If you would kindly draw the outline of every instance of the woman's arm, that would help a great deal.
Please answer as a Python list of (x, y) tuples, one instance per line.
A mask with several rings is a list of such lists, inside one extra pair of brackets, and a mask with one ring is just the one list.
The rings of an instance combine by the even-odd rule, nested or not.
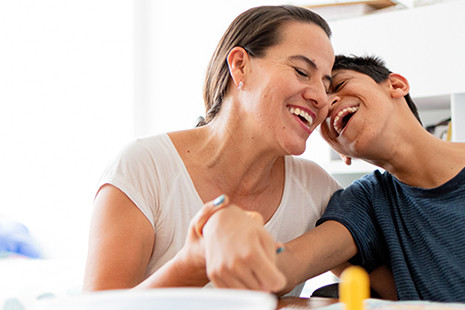
[(154, 243), (154, 234), (152, 226), (142, 213), (126, 195), (114, 186), (106, 184), (98, 192), (94, 204), (94, 211), (90, 228), (88, 256), (86, 266), (83, 289), (85, 291), (131, 288), (137, 285), (143, 280), (145, 269), (149, 261)]
[(149, 221), (127, 196), (113, 185), (104, 185), (99, 192), (95, 200), (95, 207), (90, 232), (88, 257), (86, 267), (83, 290), (88, 291), (142, 287), (195, 286), (205, 285), (208, 281), (205, 269), (204, 251), (201, 237), (197, 234), (193, 225), (200, 218), (212, 210), (212, 204), (208, 204), (202, 209), (191, 223), (188, 238), (184, 247), (176, 256), (148, 278), (144, 280), (146, 269), (151, 256), (154, 245), (155, 236), (153, 228)]

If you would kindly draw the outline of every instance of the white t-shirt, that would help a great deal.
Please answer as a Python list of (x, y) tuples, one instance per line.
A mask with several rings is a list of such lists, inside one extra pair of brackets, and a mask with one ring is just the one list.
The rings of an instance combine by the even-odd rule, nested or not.
[[(154, 228), (155, 238), (155, 243), (152, 255), (144, 276), (148, 277), (173, 257), (183, 246), (191, 219), (204, 204), (197, 192), (182, 160), (167, 134), (162, 134), (136, 140), (125, 149), (110, 165), (101, 178), (100, 185), (111, 184), (125, 193), (147, 218)], [(278, 241), (285, 242), (294, 239), (315, 226), (316, 221), (320, 218), (331, 196), (340, 186), (328, 173), (315, 163), (307, 160), (290, 156), (285, 156), (285, 178), (284, 189), (281, 203), (272, 217), (265, 225), (266, 230)], [(293, 294), (300, 295), (301, 285)]]

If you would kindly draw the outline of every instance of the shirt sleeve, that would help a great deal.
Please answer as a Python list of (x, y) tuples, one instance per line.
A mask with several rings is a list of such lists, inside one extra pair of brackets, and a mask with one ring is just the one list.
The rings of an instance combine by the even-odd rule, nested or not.
[(143, 141), (137, 140), (130, 144), (112, 161), (103, 174), (99, 183), (99, 188), (105, 184), (111, 184), (119, 189), (137, 206), (150, 222), (154, 228), (155, 225), (154, 220), (157, 212), (157, 192), (159, 188), (159, 182), (155, 162), (152, 155), (145, 146)]
[(369, 178), (363, 178), (356, 181), (345, 189), (336, 191), (330, 200), (323, 215), (317, 222), (317, 226), (329, 220), (337, 221), (346, 227), (353, 237), (357, 247), (358, 252), (349, 262), (353, 264), (363, 266), (369, 273), (381, 264), (381, 258), (379, 254), (379, 247), (382, 241), (378, 232), (375, 216), (373, 210), (371, 195), (372, 191)]

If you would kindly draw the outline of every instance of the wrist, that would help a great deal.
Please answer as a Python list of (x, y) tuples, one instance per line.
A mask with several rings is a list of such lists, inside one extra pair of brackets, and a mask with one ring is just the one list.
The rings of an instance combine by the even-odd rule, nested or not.
[(206, 285), (209, 281), (206, 272), (206, 266), (205, 259), (193, 259), (182, 250), (177, 253), (173, 260), (172, 265), (174, 272), (174, 276), (179, 279), (184, 279), (183, 286), (202, 286)]
[(197, 222), (195, 226), (195, 230), (198, 235), (199, 236), (203, 236), (203, 229), (211, 217), (217, 212), (221, 210), (227, 206), (229, 201), (226, 195), (221, 195), (211, 202), (212, 206), (208, 208), (208, 212), (205, 212), (200, 220), (198, 221)]

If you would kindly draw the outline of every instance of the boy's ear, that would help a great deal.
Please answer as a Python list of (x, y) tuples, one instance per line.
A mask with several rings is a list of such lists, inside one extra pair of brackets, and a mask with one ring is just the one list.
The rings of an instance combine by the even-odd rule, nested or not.
[(389, 79), (391, 87), (391, 93), (394, 99), (395, 98), (403, 97), (409, 93), (409, 84), (406, 78), (405, 78), (401, 75), (396, 73), (392, 73), (389, 75)]
[(245, 77), (245, 68), (248, 61), (249, 60), (248, 55), (244, 48), (240, 47), (234, 47), (229, 53), (227, 57), (227, 61), (231, 77), (238, 88), (240, 82), (245, 83), (244, 79)]

